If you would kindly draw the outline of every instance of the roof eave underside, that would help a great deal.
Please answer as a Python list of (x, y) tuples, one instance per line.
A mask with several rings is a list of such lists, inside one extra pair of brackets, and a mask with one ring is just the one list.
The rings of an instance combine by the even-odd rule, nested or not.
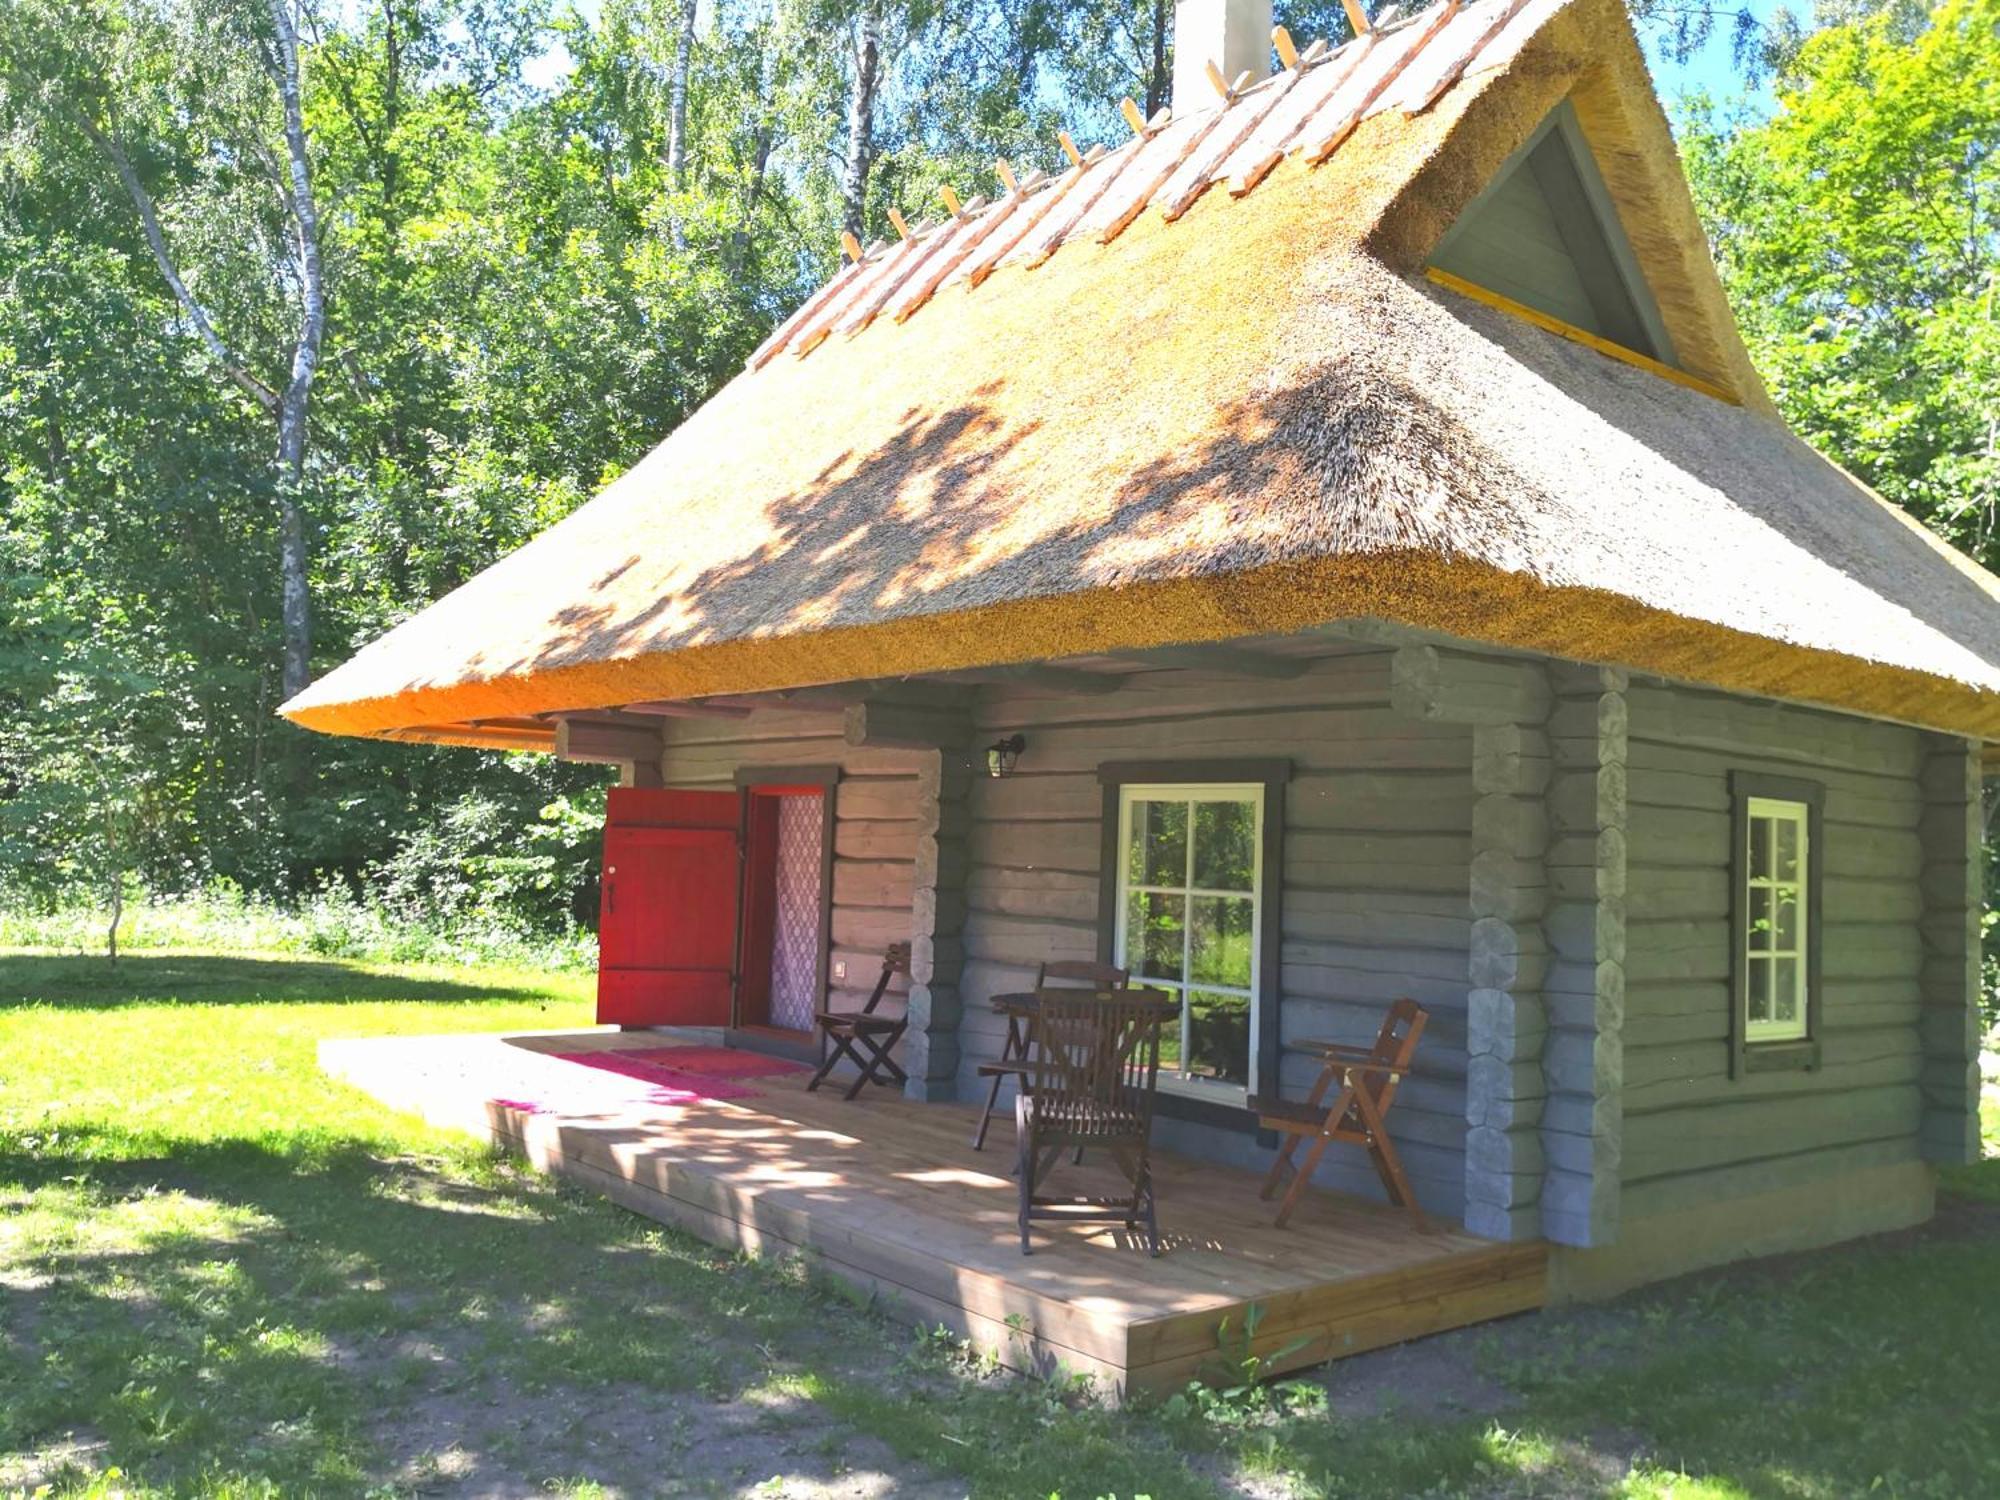
[(1980, 739), (2000, 740), (2000, 695), (1957, 680), (1832, 651), (1793, 646), (1716, 624), (1683, 618), (1602, 590), (1545, 586), (1523, 575), (1425, 553), (1389, 553), (1357, 558), (1306, 559), (1228, 576), (1165, 580), (1048, 599), (1018, 600), (945, 615), (920, 615), (802, 635), (755, 638), (588, 663), (295, 714), (297, 723), (327, 732), (506, 749), (553, 749), (553, 734), (540, 717), (566, 711), (762, 692), (1061, 660), (1071, 656), (1288, 634), (1358, 620), (1381, 621), (1495, 647), (1620, 667), (1672, 680), (1889, 720)]

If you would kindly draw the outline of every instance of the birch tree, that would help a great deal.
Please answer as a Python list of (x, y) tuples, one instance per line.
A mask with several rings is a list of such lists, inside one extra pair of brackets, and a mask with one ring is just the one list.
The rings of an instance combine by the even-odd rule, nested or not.
[(860, 239), (865, 236), (865, 210), (869, 173), (875, 155), (874, 114), (881, 77), (883, 22), (880, 0), (863, 0), (853, 19), (851, 52), (852, 80), (848, 104), (845, 143), (840, 184), (842, 229)]
[[(272, 488), (279, 516), (283, 693), (288, 697), (307, 686), (311, 669), (312, 618), (303, 494), (309, 446), (309, 413), (327, 321), (327, 294), (308, 138), (304, 122), (296, 0), (237, 0), (229, 5), (155, 11), (109, 3), (80, 8), (42, 0), (20, 0), (0, 29), (0, 66), (11, 92), (56, 128), (74, 130), (90, 144), (128, 202), (139, 233), (192, 338), (206, 354), (214, 377), (240, 391), (271, 430)], [(190, 177), (239, 183), (256, 178), (278, 206), (283, 252), (272, 260), (275, 282), (247, 302), (282, 305), (287, 316), (280, 339), (256, 341), (235, 329), (195, 291), (201, 272), (167, 228), (156, 191), (175, 182), (142, 166), (177, 154)], [(255, 238), (274, 227), (254, 214), (234, 227)], [(205, 236), (211, 257), (227, 261), (233, 248)], [(186, 134), (170, 148), (159, 137), (177, 126)], [(255, 306), (243, 308), (246, 326), (260, 323)]]
[(667, 167), (673, 189), (678, 193), (687, 187), (687, 124), (689, 81), (696, 41), (697, 0), (680, 0), (669, 78), (669, 117), (667, 147)]

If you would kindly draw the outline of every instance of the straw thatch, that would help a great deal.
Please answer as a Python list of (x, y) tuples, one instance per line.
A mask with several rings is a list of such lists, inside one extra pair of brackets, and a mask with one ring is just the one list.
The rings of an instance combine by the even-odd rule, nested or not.
[[(1368, 89), (1367, 59), (1347, 58), (1348, 79), (1285, 77), (1059, 179), (853, 266), (787, 325), (748, 370), (590, 505), (359, 654), (284, 708), (318, 730), (481, 741), (479, 723), (565, 709), (879, 677), (1276, 632), (1362, 616), (2000, 738), (2000, 620), (1995, 583), (1820, 459), (1775, 422), (1729, 322), (1622, 7), (1613, 0), (1483, 0), (1427, 33), (1432, 59), (1413, 51), (1322, 166), (1308, 164), (1345, 89)], [(1684, 364), (1739, 405), (1681, 388), (1422, 282), (1414, 275), (1440, 232), (1557, 100), (1573, 99)], [(1288, 121), (1306, 148), (1253, 182), (1243, 169)], [(1203, 171), (1216, 183), (1173, 221), (1137, 206), (1179, 207)]]

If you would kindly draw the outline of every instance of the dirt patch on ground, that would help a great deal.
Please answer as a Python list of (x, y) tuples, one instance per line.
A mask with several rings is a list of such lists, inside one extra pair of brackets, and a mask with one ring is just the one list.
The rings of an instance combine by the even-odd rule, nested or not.
[(66, 1433), (59, 1439), (28, 1453), (0, 1454), (0, 1492), (19, 1491), (32, 1496), (40, 1486), (54, 1484), (67, 1474), (101, 1469), (108, 1444), (101, 1436), (87, 1429), (78, 1429)]
[(397, 1484), (409, 1489), (459, 1500), (504, 1500), (589, 1488), (608, 1495), (717, 1496), (753, 1493), (813, 1500), (870, 1500), (894, 1494), (942, 1500), (963, 1488), (904, 1465), (881, 1442), (853, 1436), (830, 1423), (809, 1401), (751, 1396), (723, 1400), (625, 1386), (525, 1393), (496, 1380), (471, 1393), (434, 1393), (415, 1400), (393, 1430), (379, 1434)]

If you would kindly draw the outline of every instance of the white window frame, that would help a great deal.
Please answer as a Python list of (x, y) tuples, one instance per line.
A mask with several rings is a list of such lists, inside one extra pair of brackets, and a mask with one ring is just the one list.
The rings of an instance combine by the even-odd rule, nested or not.
[[(1743, 944), (1744, 992), (1741, 998), (1743, 1037), (1746, 1044), (1805, 1040), (1809, 1035), (1811, 970), (1808, 958), (1813, 937), (1810, 931), (1813, 861), (1818, 855), (1811, 842), (1811, 805), (1800, 800), (1753, 795), (1746, 798), (1743, 847), (1738, 850), (1743, 907), (1746, 914), (1752, 909), (1751, 892), (1762, 889), (1773, 893), (1772, 909), (1775, 913), (1777, 892), (1791, 891), (1796, 913), (1794, 945), (1777, 948), (1775, 926), (1769, 947), (1754, 947), (1752, 923), (1746, 918), (1740, 940)], [(1751, 973), (1758, 964), (1768, 964), (1772, 974), (1766, 993), (1775, 998), (1777, 961), (1792, 959), (1797, 977), (1797, 998), (1794, 1020), (1754, 1019), (1750, 1013)], [(1760, 820), (1794, 824), (1798, 843), (1798, 866), (1795, 878), (1780, 879), (1775, 868), (1775, 839), (1769, 874), (1757, 877), (1751, 847)]]
[[(1184, 1066), (1189, 1056), (1190, 1017), (1186, 994), (1190, 989), (1245, 997), (1249, 1019), (1247, 1086), (1214, 1082), (1161, 1070), (1160, 1089), (1196, 1098), (1243, 1103), (1260, 1089), (1258, 1057), (1263, 1020), (1260, 1009), (1263, 922), (1265, 918), (1264, 823), (1266, 815), (1266, 786), (1263, 782), (1127, 783), (1119, 785), (1116, 899), (1113, 920), (1113, 964), (1132, 973), (1132, 984), (1166, 991), (1179, 1001), (1180, 1044), (1178, 1054)], [(1246, 893), (1195, 887), (1192, 882), (1195, 853), (1194, 822), (1190, 805), (1185, 880), (1181, 886), (1134, 885), (1131, 879), (1132, 812), (1135, 802), (1251, 802), (1254, 812), (1249, 983), (1246, 987), (1191, 982), (1189, 976), (1193, 921), (1184, 921), (1181, 981), (1157, 979), (1142, 975), (1128, 962), (1127, 927), (1130, 895), (1135, 891), (1182, 895), (1186, 899), (1209, 896), (1240, 900)]]

